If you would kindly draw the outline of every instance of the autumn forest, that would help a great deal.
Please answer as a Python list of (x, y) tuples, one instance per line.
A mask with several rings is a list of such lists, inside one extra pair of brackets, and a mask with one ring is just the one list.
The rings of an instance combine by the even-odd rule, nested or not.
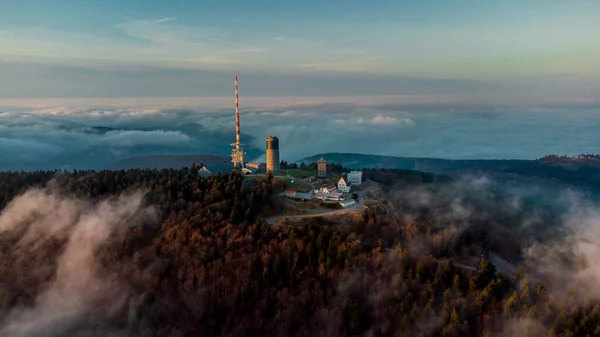
[[(417, 216), (403, 214), (393, 197), (342, 219), (318, 217), (271, 226), (264, 220), (284, 208), (277, 195), (284, 187), (273, 177), (252, 181), (236, 173), (202, 177), (197, 166), (176, 170), (12, 172), (0, 173), (0, 312), (0, 336), (378, 336), (600, 336), (600, 303), (574, 294), (559, 297), (547, 283), (529, 279), (522, 271), (506, 276), (482, 252), (492, 245), (485, 231), (466, 228), (457, 220), (442, 219), (422, 206)], [(448, 180), (413, 171), (370, 171), (365, 173), (383, 184), (444, 184)], [(483, 255), (476, 268), (466, 268), (452, 262), (461, 255)], [(61, 300), (67, 298), (78, 304), (76, 312), (61, 310)], [(103, 221), (113, 224), (104, 233), (95, 230)], [(139, 204), (128, 201), (139, 195)]]

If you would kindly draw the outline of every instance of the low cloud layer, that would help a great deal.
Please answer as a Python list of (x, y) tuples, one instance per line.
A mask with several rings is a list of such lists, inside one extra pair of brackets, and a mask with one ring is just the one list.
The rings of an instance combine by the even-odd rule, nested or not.
[(596, 201), (586, 198), (579, 194), (571, 192), (563, 195), (562, 199), (567, 206), (565, 212), (560, 216), (561, 226), (556, 228), (549, 240), (531, 245), (525, 252), (525, 266), (550, 283), (559, 295), (567, 296), (570, 291), (577, 291), (580, 299), (591, 298), (600, 299), (600, 261), (599, 257), (600, 249), (600, 207)]
[[(458, 103), (437, 104), (431, 103), (380, 104), (333, 103), (287, 106), (256, 106), (243, 108), (241, 113), (242, 141), (262, 152), (266, 137), (270, 134), (278, 136), (281, 142), (281, 159), (291, 161), (323, 152), (348, 152), (398, 156), (464, 159), (535, 159), (551, 153), (573, 155), (581, 153), (596, 153), (600, 137), (595, 126), (600, 123), (597, 105), (512, 109), (489, 106), (468, 106)], [(234, 137), (234, 115), (232, 109), (215, 108), (173, 108), (144, 106), (139, 108), (46, 107), (42, 108), (0, 108), (0, 170), (75, 168), (103, 168), (123, 158), (152, 154), (208, 154), (228, 156)], [(261, 156), (257, 153), (250, 160)]]
[[(521, 183), (514, 185), (510, 182), (483, 175), (465, 177), (441, 184), (413, 184), (402, 182), (378, 192), (392, 211), (406, 220), (416, 216), (424, 217), (432, 226), (443, 225), (445, 230), (436, 234), (430, 239), (423, 239), (430, 234), (414, 234), (410, 241), (397, 245), (398, 232), (379, 225), (372, 233), (388, 242), (384, 255), (376, 260), (378, 268), (358, 268), (345, 274), (337, 288), (340, 301), (329, 301), (328, 316), (322, 316), (322, 325), (326, 327), (339, 325), (341, 298), (360, 298), (369, 303), (368, 312), (362, 314), (369, 319), (370, 329), (365, 335), (384, 333), (393, 325), (387, 313), (386, 305), (410, 290), (409, 282), (402, 283), (402, 250), (406, 249), (416, 257), (430, 258), (453, 245), (460, 253), (452, 258), (456, 266), (473, 270), (477, 267), (476, 258), (484, 253), (504, 276), (515, 277), (518, 266), (526, 266), (524, 275), (535, 290), (535, 281), (544, 281), (546, 292), (562, 299), (572, 289), (585, 299), (599, 299), (600, 263), (598, 256), (600, 249), (600, 206), (597, 201), (589, 199), (577, 189), (565, 186), (560, 187), (524, 179)], [(533, 316), (530, 304), (523, 305), (511, 318), (493, 317), (502, 325), (495, 325), (492, 331), (495, 336), (541, 336), (557, 318), (548, 316), (539, 304)], [(421, 321), (415, 324), (417, 331), (404, 332), (408, 335), (431, 334), (445, 324), (442, 312), (425, 310), (421, 307), (418, 312)], [(361, 242), (372, 248), (376, 239), (365, 234), (355, 237), (357, 246)], [(472, 305), (470, 296), (464, 296), (466, 306)], [(583, 302), (567, 302), (576, 309)], [(319, 335), (335, 335), (335, 331), (327, 331)], [(447, 225), (448, 222), (456, 223), (456, 227)], [(508, 300), (512, 294), (508, 293), (504, 299)], [(526, 282), (521, 279), (518, 284), (522, 285)], [(433, 276), (425, 281), (433, 282)], [(464, 258), (468, 254), (472, 259)]]
[[(502, 255), (508, 261), (500, 261), (490, 254), (493, 263), (506, 275), (513, 275), (519, 266), (523, 267), (531, 285), (542, 280), (550, 288), (550, 292), (561, 297), (567, 297), (572, 290), (577, 294), (575, 300), (600, 299), (600, 202), (582, 189), (564, 184), (553, 183), (551, 179), (528, 180), (498, 179), (483, 175), (479, 176), (466, 176), (456, 179), (450, 183), (433, 188), (428, 185), (390, 188), (389, 201), (396, 211), (406, 217), (418, 215), (421, 209), (428, 209), (431, 216), (444, 222), (449, 221), (456, 222), (461, 229), (470, 228), (477, 231), (491, 233), (487, 238), (480, 237), (476, 244), (486, 246), (493, 253)], [(524, 321), (510, 323), (507, 329), (537, 328), (533, 323)]]
[(144, 222), (157, 220), (153, 208), (143, 208), (143, 194), (139, 193), (124, 195), (113, 201), (107, 201), (94, 205), (57, 195), (51, 191), (34, 189), (16, 198), (5, 208), (0, 216), (0, 234), (8, 232), (20, 231), (24, 233), (14, 248), (13, 255), (20, 258), (36, 253), (36, 247), (52, 240), (66, 240), (66, 245), (56, 260), (56, 272), (52, 280), (37, 296), (33, 307), (17, 307), (7, 314), (0, 324), (0, 335), (12, 337), (41, 336), (57, 336), (67, 334), (73, 329), (80, 331), (93, 328), (93, 324), (100, 322), (118, 313), (128, 301), (128, 293), (116, 275), (103, 277), (98, 274), (99, 265), (96, 256), (96, 250), (108, 240), (110, 235), (119, 235), (130, 226), (138, 225)]

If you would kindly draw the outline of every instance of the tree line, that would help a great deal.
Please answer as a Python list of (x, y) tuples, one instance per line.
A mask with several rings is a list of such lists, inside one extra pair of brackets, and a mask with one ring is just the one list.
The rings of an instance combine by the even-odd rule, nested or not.
[[(263, 218), (278, 211), (277, 191), (282, 188), (271, 178), (249, 181), (237, 173), (200, 177), (195, 167), (178, 170), (15, 172), (0, 174), (1, 208), (31, 186), (52, 186), (62, 193), (92, 200), (98, 200), (140, 188), (146, 189), (146, 201), (161, 209), (160, 227), (138, 226), (129, 230), (123, 238), (109, 240), (96, 254), (103, 275), (116, 275), (129, 291), (130, 301), (118, 309), (118, 319), (89, 323), (139, 336), (491, 336), (518, 328), (518, 336), (600, 336), (600, 305), (594, 300), (579, 302), (554, 296), (543, 283), (534, 283), (521, 273), (511, 277), (503, 275), (483, 258), (474, 272), (454, 265), (451, 260), (472, 250), (472, 234), (461, 231), (456, 223), (439, 224), (430, 214), (418, 219), (396, 215), (385, 209), (370, 209), (348, 218), (345, 226), (339, 226), (333, 219), (323, 218), (302, 219), (291, 226), (269, 226)], [(30, 247), (26, 258), (17, 258), (12, 247), (16, 233), (1, 233), (0, 240), (0, 321), (15, 307), (34, 305), (33, 300), (57, 271), (43, 266), (60, 255), (65, 242), (55, 240)], [(135, 309), (133, 326), (127, 321)]]

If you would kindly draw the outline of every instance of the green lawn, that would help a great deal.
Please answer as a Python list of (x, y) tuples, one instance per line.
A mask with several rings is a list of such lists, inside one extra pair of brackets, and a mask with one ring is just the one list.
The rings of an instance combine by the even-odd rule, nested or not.
[(281, 169), (281, 174), (288, 174), (293, 177), (301, 179), (310, 178), (315, 176), (315, 172), (306, 170), (296, 169)]
[(286, 179), (284, 181), (286, 185), (286, 189), (290, 189), (294, 190), (298, 192), (307, 192), (311, 190), (311, 186), (309, 184), (295, 180), (293, 183), (290, 180)]

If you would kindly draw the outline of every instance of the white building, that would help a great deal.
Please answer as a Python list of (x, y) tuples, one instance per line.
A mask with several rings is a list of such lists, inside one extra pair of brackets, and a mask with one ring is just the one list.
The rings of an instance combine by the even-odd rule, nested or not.
[(343, 177), (341, 177), (338, 183), (338, 184), (337, 188), (339, 192), (345, 193), (349, 193), (351, 188), (349, 183), (346, 183), (346, 182)]
[(253, 173), (257, 173), (264, 172), (266, 169), (266, 164), (261, 162), (249, 162), (244, 166), (249, 169), (253, 171)]
[(296, 197), (296, 191), (292, 190), (285, 190), (285, 196), (290, 197)]
[(294, 195), (295, 198), (306, 200), (312, 200), (313, 198), (313, 191), (305, 192), (298, 192), (296, 191)]
[(314, 199), (324, 201), (342, 201), (345, 199), (342, 194), (343, 193), (335, 192), (331, 192), (327, 194), (323, 193), (314, 193), (313, 196)]
[(355, 204), (356, 202), (352, 199), (348, 200), (339, 202), (340, 205), (345, 208)]
[(331, 200), (336, 201), (344, 200), (342, 193), (336, 192), (332, 192), (327, 195), (327, 200)]
[(327, 174), (327, 168), (326, 170), (327, 165), (327, 161), (322, 158), (318, 161), (318, 173), (317, 178), (326, 178)]
[(211, 175), (211, 172), (206, 168), (208, 167), (204, 166), (198, 170), (199, 174), (202, 176), (207, 176)]
[(337, 188), (335, 185), (332, 184), (321, 188), (321, 193), (330, 194), (328, 193), (334, 192), (338, 189)]
[(360, 185), (362, 182), (362, 171), (352, 171), (347, 174), (348, 179), (348, 182), (355, 185)]

